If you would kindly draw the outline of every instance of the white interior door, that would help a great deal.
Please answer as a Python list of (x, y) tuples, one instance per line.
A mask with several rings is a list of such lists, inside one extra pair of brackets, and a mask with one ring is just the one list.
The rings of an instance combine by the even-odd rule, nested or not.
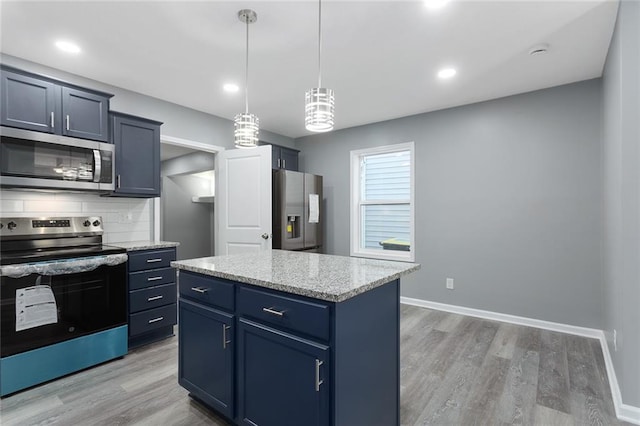
[(237, 149), (221, 151), (216, 157), (216, 203), (215, 207), (216, 227), (216, 244), (215, 255), (233, 254), (251, 251), (267, 250), (272, 248), (272, 223), (271, 148), (270, 144), (251, 149)]

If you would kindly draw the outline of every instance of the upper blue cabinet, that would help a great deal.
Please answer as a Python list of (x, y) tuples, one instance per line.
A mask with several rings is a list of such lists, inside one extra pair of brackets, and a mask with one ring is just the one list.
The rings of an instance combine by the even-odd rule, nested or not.
[(77, 87), (8, 67), (3, 67), (0, 71), (0, 125), (105, 142), (109, 141), (109, 126), (108, 122), (109, 100), (113, 95), (106, 93)]
[[(294, 149), (281, 146), (273, 144), (269, 144), (272, 146), (272, 169), (283, 169), (287, 170), (298, 171), (298, 157), (299, 151)], [(269, 143), (261, 142), (261, 144), (267, 144)]]
[(160, 197), (160, 127), (162, 123), (156, 121), (121, 113), (111, 112), (112, 134), (112, 142), (115, 146), (116, 188), (111, 196), (142, 197)]

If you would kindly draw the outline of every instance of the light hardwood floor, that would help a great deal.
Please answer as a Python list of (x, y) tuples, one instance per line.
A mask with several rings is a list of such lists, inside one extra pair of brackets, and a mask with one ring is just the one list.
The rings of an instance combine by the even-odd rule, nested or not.
[[(569, 335), (402, 305), (401, 316), (401, 425), (621, 425), (616, 419), (599, 341)], [(190, 399), (186, 391), (177, 384), (177, 338), (174, 337), (133, 351), (125, 357), (4, 398), (0, 402), (0, 423), (4, 425), (227, 425), (224, 421)]]

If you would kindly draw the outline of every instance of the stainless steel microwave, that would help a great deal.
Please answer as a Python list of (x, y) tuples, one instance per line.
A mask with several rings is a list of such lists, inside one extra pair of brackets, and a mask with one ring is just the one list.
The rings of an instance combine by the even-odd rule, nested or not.
[(0, 127), (0, 185), (4, 187), (15, 187), (76, 190), (85, 191), (113, 191), (115, 187), (114, 183), (114, 145), (106, 143), (7, 127)]

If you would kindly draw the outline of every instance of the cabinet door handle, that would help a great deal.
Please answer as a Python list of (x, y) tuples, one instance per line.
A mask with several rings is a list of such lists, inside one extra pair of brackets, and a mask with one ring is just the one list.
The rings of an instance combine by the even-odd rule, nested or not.
[(160, 262), (163, 260), (160, 258), (157, 258), (153, 259), (148, 259), (147, 258), (146, 263), (155, 263)]
[(148, 302), (158, 300), (163, 298), (162, 294), (157, 296), (150, 297), (146, 300), (148, 300)]
[(320, 389), (320, 385), (322, 385), (324, 381), (320, 379), (320, 367), (323, 363), (324, 362), (317, 359), (315, 361), (315, 389), (318, 393)]
[(286, 169), (286, 159), (282, 159), (282, 168), (285, 169)]
[(284, 316), (285, 310), (279, 311), (274, 309), (274, 307), (266, 308), (268, 307), (263, 307), (262, 309), (263, 311), (277, 316), (282, 317)]
[(120, 185), (121, 181), (120, 174), (118, 174), (117, 177), (117, 188), (120, 188), (121, 184)]
[(279, 157), (277, 160), (277, 167), (280, 168), (281, 166), (281, 160)]
[(159, 318), (152, 319), (148, 321), (149, 324), (154, 323), (160, 321), (161, 321), (165, 318), (161, 317), (157, 317)]
[(54, 128), (55, 127), (54, 118), (54, 113), (55, 112), (51, 111), (50, 116), (50, 124), (51, 128)]
[(202, 294), (206, 293), (209, 289), (208, 288), (198, 287), (192, 287), (191, 290), (195, 291)]
[(224, 324), (222, 325), (223, 331), (223, 349), (226, 349), (228, 344), (232, 343), (231, 342), (231, 340), (227, 340), (227, 331), (232, 327)]
[(160, 276), (155, 276), (157, 277), (148, 277), (147, 279), (148, 283), (150, 281), (155, 281), (160, 280), (164, 277)]
[(70, 130), (70, 116), (68, 115), (66, 115), (66, 130)]

